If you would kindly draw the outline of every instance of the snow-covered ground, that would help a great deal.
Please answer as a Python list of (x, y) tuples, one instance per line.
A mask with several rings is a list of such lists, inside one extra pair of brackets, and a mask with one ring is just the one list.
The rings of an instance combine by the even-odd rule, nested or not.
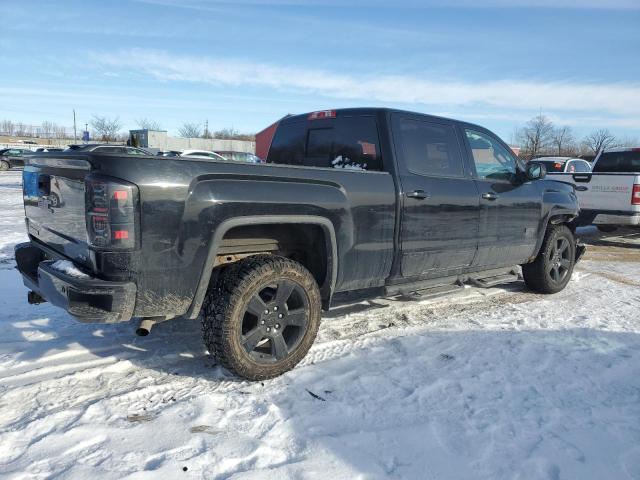
[[(528, 293), (521, 282), (494, 289), (467, 289), (447, 297), (428, 301), (379, 300), (334, 310), (325, 316), (316, 344), (300, 366), (278, 379), (252, 384), (229, 376), (205, 355), (197, 322), (180, 320), (157, 325), (149, 337), (134, 337), (134, 325), (84, 325), (50, 305), (31, 306), (10, 258), (0, 266), (0, 478), (246, 478), (297, 479), (302, 478), (531, 479), (640, 479), (640, 231), (602, 237), (592, 228), (583, 232), (592, 247), (566, 290), (550, 297)], [(3, 259), (11, 257), (10, 246), (24, 238), (18, 172), (0, 174), (1, 228), (0, 237)]]

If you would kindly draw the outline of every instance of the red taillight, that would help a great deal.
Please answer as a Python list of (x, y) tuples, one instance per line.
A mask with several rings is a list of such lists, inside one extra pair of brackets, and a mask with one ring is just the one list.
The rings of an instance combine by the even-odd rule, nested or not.
[(91, 175), (85, 181), (85, 199), (88, 240), (90, 245), (97, 249), (116, 250), (127, 250), (134, 249), (137, 245), (138, 240), (137, 229), (138, 225), (137, 214), (138, 189), (135, 185), (119, 180), (96, 175)]
[(634, 205), (640, 205), (640, 184), (635, 184), (633, 187), (632, 193), (631, 204)]
[(640, 152), (640, 148), (632, 148), (631, 151), (636, 152)]
[(328, 118), (335, 118), (336, 116), (336, 111), (334, 110), (325, 110), (323, 111), (319, 111), (313, 112), (308, 116), (308, 120), (312, 120)]

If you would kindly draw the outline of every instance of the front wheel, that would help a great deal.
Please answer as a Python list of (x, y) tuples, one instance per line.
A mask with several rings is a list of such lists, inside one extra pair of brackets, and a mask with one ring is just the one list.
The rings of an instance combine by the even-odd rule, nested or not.
[(10, 169), (10, 166), (9, 162), (3, 160), (1, 161), (0, 162), (0, 171), (5, 171)]
[(522, 266), (524, 281), (529, 288), (540, 293), (556, 293), (564, 289), (571, 277), (575, 263), (576, 241), (573, 232), (565, 225), (553, 225), (548, 228), (540, 251), (534, 262)]
[(319, 327), (321, 314), (321, 299), (317, 283), (309, 271), (298, 263), (283, 257), (268, 255), (262, 255), (246, 258), (227, 268), (209, 289), (201, 313), (204, 341), (210, 353), (222, 365), (239, 376), (252, 380), (261, 380), (276, 377), (293, 368), (306, 354), (314, 341)]

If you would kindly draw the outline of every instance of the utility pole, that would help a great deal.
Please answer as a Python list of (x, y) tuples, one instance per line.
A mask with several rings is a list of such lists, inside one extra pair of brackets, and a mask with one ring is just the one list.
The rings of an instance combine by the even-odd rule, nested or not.
[(74, 128), (74, 143), (78, 142), (77, 141), (77, 135), (76, 122), (76, 118), (75, 109), (73, 109)]
[(205, 122), (204, 131), (204, 135), (203, 135), (205, 139), (209, 138), (208, 129), (208, 119), (206, 119)]

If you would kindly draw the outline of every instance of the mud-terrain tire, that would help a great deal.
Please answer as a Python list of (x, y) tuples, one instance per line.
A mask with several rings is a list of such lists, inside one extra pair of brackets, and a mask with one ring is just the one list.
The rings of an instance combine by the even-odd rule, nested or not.
[(259, 255), (246, 258), (226, 268), (209, 288), (200, 314), (205, 345), (217, 362), (238, 376), (251, 380), (261, 380), (276, 377), (294, 368), (305, 356), (316, 337), (321, 317), (321, 298), (317, 283), (309, 271), (297, 262), (273, 255)]
[(529, 288), (537, 292), (549, 294), (556, 293), (564, 289), (571, 277), (575, 265), (576, 241), (574, 234), (566, 225), (553, 225), (548, 228), (540, 250), (535, 260), (531, 263), (522, 265), (522, 270), (525, 283)]
[(1, 161), (0, 162), (0, 171), (6, 171), (10, 169), (10, 165), (9, 162), (3, 160)]

